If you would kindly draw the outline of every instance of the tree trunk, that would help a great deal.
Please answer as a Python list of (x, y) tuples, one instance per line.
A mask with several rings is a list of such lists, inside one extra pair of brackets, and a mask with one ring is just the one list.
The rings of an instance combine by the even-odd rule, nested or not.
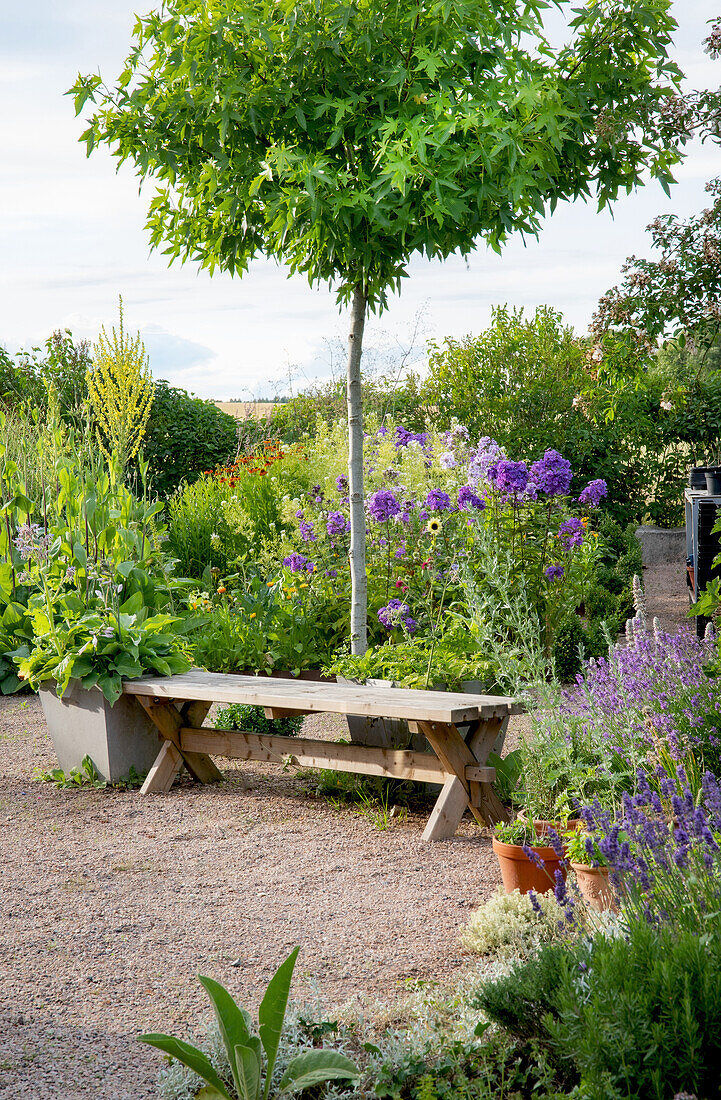
[(364, 503), (363, 446), (364, 439), (361, 382), (361, 358), (367, 299), (362, 285), (356, 285), (353, 294), (347, 370), (347, 396), (349, 439), (349, 494), (351, 529), (349, 558), (352, 587), (351, 594), (351, 652), (355, 655), (365, 654), (367, 647), (367, 584), (365, 555), (366, 547), (366, 527)]

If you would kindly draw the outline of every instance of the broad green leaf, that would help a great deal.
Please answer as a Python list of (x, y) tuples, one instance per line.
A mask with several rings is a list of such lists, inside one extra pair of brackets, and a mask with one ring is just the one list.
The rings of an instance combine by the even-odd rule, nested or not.
[(330, 1050), (312, 1050), (299, 1055), (290, 1062), (278, 1086), (279, 1091), (300, 1091), (329, 1080), (338, 1079), (357, 1080), (360, 1076), (358, 1068), (346, 1057), (338, 1052)]
[(258, 1100), (260, 1095), (262, 1078), (262, 1058), (260, 1041), (257, 1036), (251, 1036), (246, 1043), (237, 1045), (234, 1050), (231, 1062), (237, 1089), (241, 1100)]
[(195, 1072), (215, 1090), (225, 1100), (234, 1100), (205, 1054), (190, 1044), (170, 1036), (158, 1033), (149, 1033), (139, 1036), (139, 1040), (160, 1050), (174, 1058)]
[(287, 1007), (290, 986), (295, 965), (300, 948), (296, 947), (276, 971), (267, 988), (259, 1009), (259, 1034), (267, 1060), (267, 1075), (264, 1093), (265, 1100), (267, 1100)]
[(210, 977), (199, 975), (199, 980), (210, 998), (231, 1067), (234, 1063), (234, 1051), (236, 1046), (247, 1044), (250, 1035), (251, 1021), (248, 1013), (237, 1004), (229, 992), (219, 983)]

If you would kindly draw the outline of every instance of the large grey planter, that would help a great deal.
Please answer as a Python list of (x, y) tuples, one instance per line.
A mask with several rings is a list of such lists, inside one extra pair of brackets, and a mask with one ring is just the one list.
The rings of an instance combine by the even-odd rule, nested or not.
[(78, 681), (72, 681), (63, 697), (57, 697), (55, 682), (48, 682), (40, 687), (39, 694), (44, 714), (60, 766), (67, 773), (79, 766), (86, 755), (91, 758), (99, 774), (107, 781), (113, 783), (127, 778), (132, 767), (140, 775), (149, 770), (160, 751), (162, 740), (157, 730), (135, 698), (123, 695), (114, 705), (110, 705), (98, 688), (83, 689)]

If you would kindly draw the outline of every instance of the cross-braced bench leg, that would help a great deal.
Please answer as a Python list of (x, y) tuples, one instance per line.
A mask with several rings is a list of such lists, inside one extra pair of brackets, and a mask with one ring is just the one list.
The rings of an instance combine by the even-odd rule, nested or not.
[(184, 764), (194, 779), (202, 783), (211, 783), (223, 779), (222, 774), (207, 754), (181, 750), (178, 731), (184, 727), (200, 728), (210, 707), (210, 703), (198, 701), (184, 702), (179, 709), (172, 700), (160, 700), (137, 697), (164, 739), (160, 752), (149, 772), (140, 794), (168, 792)]
[(449, 839), (455, 833), (467, 807), (479, 823), (486, 825), (506, 818), (506, 812), (489, 784), (466, 781), (465, 772), (466, 766), (485, 766), (488, 754), (501, 731), (503, 719), (478, 720), (469, 733), (468, 743), (463, 739), (455, 726), (432, 722), (414, 722), (415, 731), (425, 736), (449, 775), (435, 804), (423, 834), (425, 840)]

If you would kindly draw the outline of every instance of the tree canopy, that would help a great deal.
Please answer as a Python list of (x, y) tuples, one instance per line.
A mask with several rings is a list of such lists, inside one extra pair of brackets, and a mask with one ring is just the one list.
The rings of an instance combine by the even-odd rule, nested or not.
[(72, 89), (78, 113), (89, 100), (96, 107), (84, 136), (89, 154), (100, 142), (109, 144), (120, 161), (131, 160), (142, 177), (152, 176), (161, 183), (150, 203), (148, 222), (152, 244), (175, 257), (240, 274), (257, 254), (274, 255), (315, 282), (332, 282), (344, 303), (360, 285), (371, 309), (384, 306), (389, 290), (397, 289), (414, 252), (437, 258), (470, 251), (479, 236), (497, 250), (512, 230), (535, 234), (545, 213), (560, 200), (594, 195), (602, 206), (636, 186), (646, 170), (668, 187), (678, 154), (673, 117), (664, 112), (680, 74), (667, 55), (674, 26), (667, 0), (590, 0), (570, 15), (571, 43), (553, 50), (542, 27), (546, 0), (221, 0), (166, 0), (160, 10), (136, 20), (133, 46), (114, 88), (103, 84), (99, 75), (80, 76)]

